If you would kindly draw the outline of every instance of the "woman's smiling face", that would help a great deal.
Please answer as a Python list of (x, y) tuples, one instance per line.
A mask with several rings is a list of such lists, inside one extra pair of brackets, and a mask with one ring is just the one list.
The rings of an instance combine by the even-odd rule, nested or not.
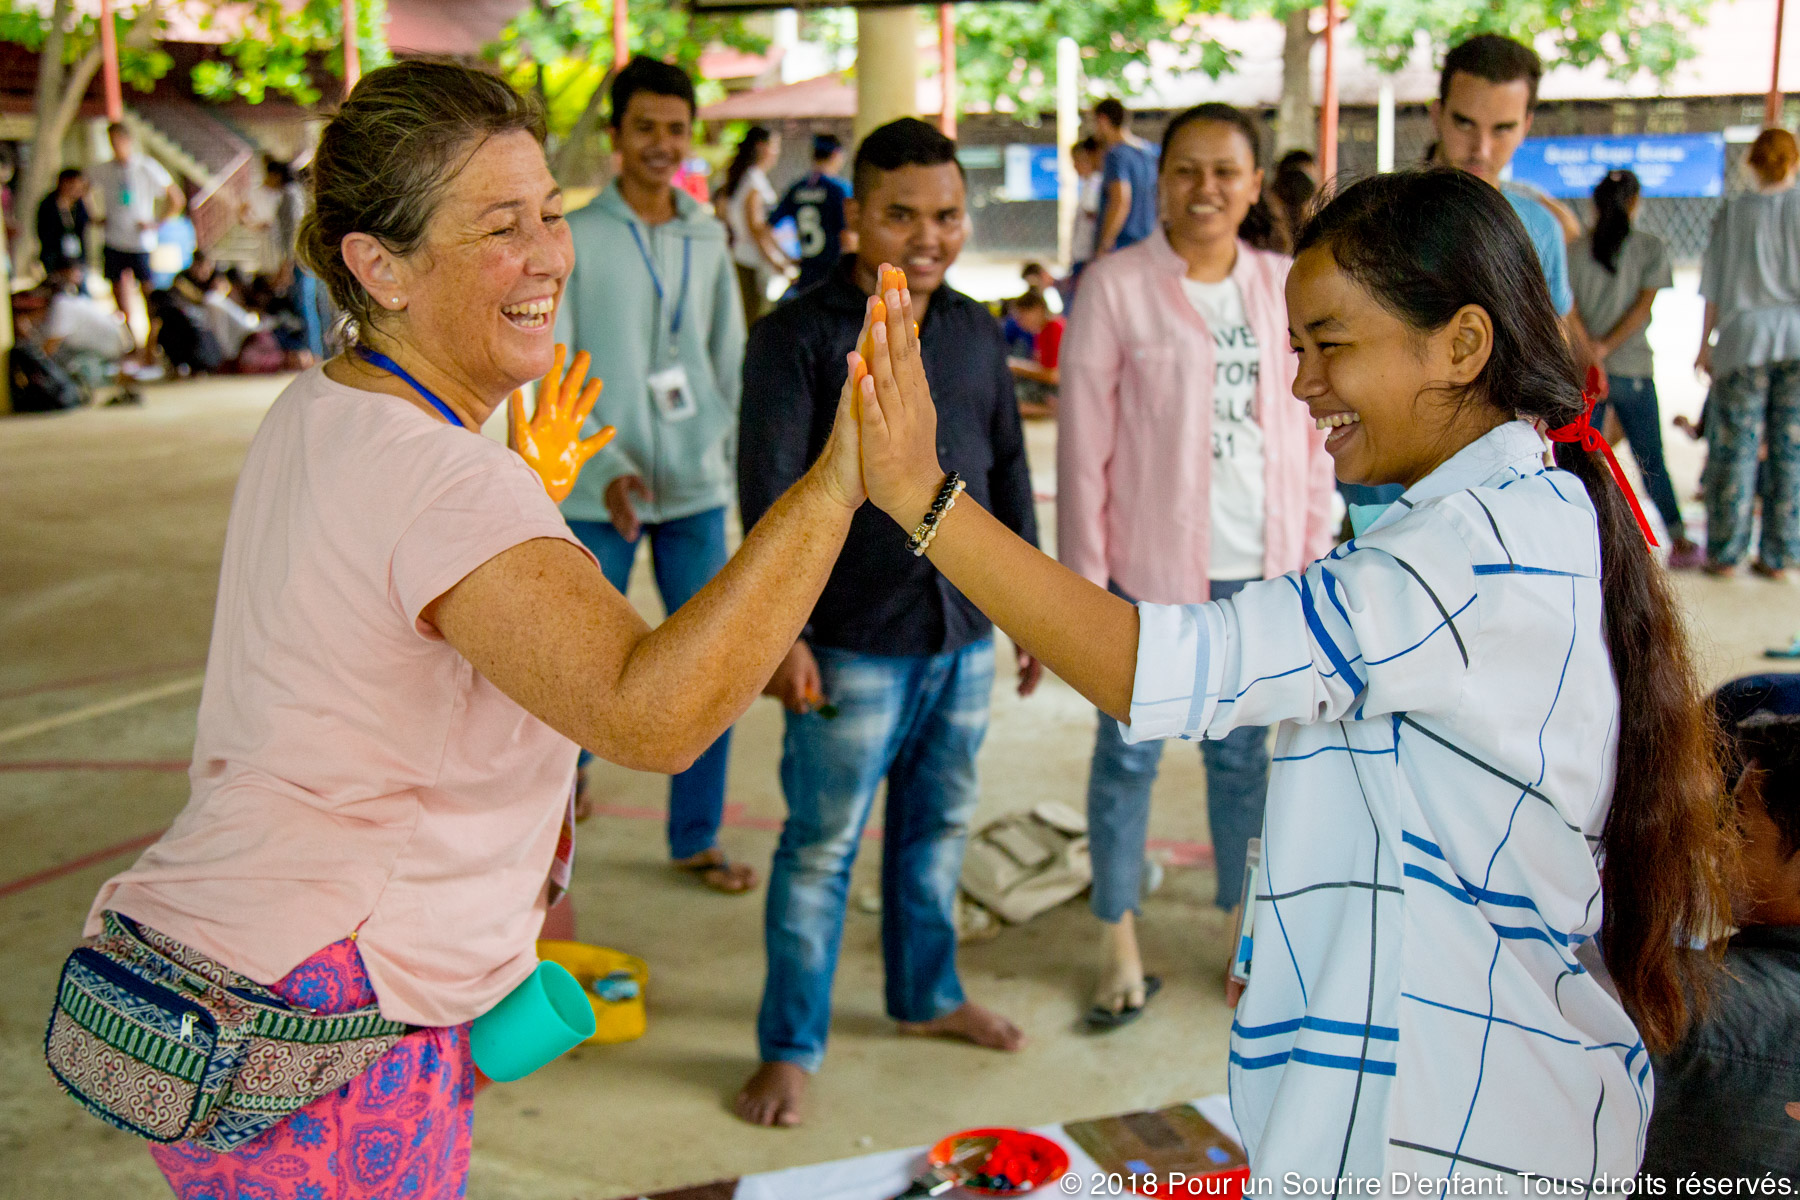
[(1492, 349), (1492, 324), (1479, 306), (1465, 306), (1439, 331), (1412, 330), (1340, 269), (1327, 246), (1314, 246), (1296, 258), (1286, 283), (1291, 345), (1299, 359), (1293, 390), (1320, 428), (1330, 429), (1326, 442), (1340, 480), (1360, 485), (1414, 484), (1470, 442), (1507, 419), (1507, 415), (1479, 400), (1462, 398), (1462, 390), (1479, 377)]
[(529, 133), (515, 131), (491, 137), (481, 144), (453, 176), (427, 228), (423, 246), (402, 261), (406, 342), (486, 398), (503, 399), (510, 391), (545, 374), (552, 364), (554, 311), (574, 260), (560, 189), (548, 171), (542, 149)]
[(1158, 175), (1161, 213), (1172, 242), (1201, 242), (1235, 239), (1239, 226), (1261, 192), (1263, 172), (1257, 168), (1253, 149), (1238, 126), (1220, 121), (1196, 120), (1178, 129), (1160, 163)]

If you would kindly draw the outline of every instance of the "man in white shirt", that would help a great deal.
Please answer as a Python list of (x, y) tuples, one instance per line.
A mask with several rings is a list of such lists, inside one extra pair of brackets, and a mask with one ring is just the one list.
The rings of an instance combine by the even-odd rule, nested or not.
[[(120, 314), (129, 314), (128, 298), (134, 286), (142, 295), (147, 310), (151, 276), (150, 253), (156, 245), (159, 222), (184, 210), (186, 197), (163, 166), (151, 157), (136, 152), (134, 137), (122, 123), (113, 122), (107, 132), (115, 158), (96, 165), (91, 172), (95, 194), (104, 210), (103, 271), (111, 286)], [(155, 347), (146, 345), (146, 354)]]

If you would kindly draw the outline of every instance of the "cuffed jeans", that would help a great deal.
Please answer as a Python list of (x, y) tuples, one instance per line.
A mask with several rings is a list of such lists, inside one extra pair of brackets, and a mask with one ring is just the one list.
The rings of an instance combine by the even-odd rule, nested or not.
[[(1715, 380), (1709, 400), (1706, 428), (1710, 454), (1704, 480), (1708, 520), (1708, 558), (1717, 564), (1736, 565), (1748, 555), (1751, 536), (1753, 503), (1760, 493), (1762, 513), (1759, 559), (1768, 568), (1800, 568), (1800, 359), (1737, 369)], [(1758, 482), (1758, 452), (1766, 444), (1769, 457)]]
[[(1151, 794), (1165, 743), (1159, 740), (1127, 745), (1118, 722), (1101, 712), (1086, 796), (1093, 875), (1090, 906), (1099, 919), (1113, 924), (1140, 907)], [(1266, 727), (1241, 727), (1221, 739), (1200, 742), (1207, 782), (1207, 803), (1217, 880), (1215, 903), (1224, 910), (1240, 902), (1248, 841), (1260, 832), (1265, 807), (1270, 763)], [(1212, 600), (1223, 600), (1241, 590), (1249, 581), (1214, 581), (1209, 585)]]
[(965, 1002), (957, 972), (954, 911), (968, 827), (978, 799), (976, 759), (987, 729), (994, 674), (994, 644), (987, 638), (958, 651), (928, 656), (890, 657), (815, 647), (824, 694), (838, 711), (832, 719), (815, 713), (787, 715), (780, 776), (788, 808), (769, 879), (765, 924), (768, 965), (757, 1030), (762, 1062), (790, 1062), (814, 1072), (823, 1060), (852, 865), (880, 782), (888, 780), (882, 852), (882, 939), (888, 1015), (900, 1022), (924, 1022), (949, 1014)]
[(1609, 406), (1617, 415), (1626, 440), (1638, 464), (1645, 488), (1672, 539), (1685, 538), (1685, 525), (1665, 462), (1659, 402), (1653, 378), (1626, 377), (1608, 374), (1608, 399), (1597, 404), (1592, 419), (1594, 428), (1603, 429), (1606, 411)]
[[(595, 555), (607, 580), (621, 592), (626, 590), (639, 544), (647, 537), (650, 542), (655, 579), (666, 610), (671, 613), (686, 603), (720, 571), (727, 560), (724, 507), (682, 518), (644, 526), (638, 540), (626, 541), (609, 521), (569, 520), (568, 525), (582, 543)], [(731, 733), (727, 729), (688, 770), (671, 777), (667, 837), (672, 859), (689, 859), (715, 846), (723, 817)], [(583, 767), (593, 757), (584, 750), (579, 758)]]

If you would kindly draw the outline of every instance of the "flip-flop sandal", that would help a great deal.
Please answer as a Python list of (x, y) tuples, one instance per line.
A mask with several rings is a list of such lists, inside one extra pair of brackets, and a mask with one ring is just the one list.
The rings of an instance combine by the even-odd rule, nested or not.
[(1764, 651), (1764, 658), (1783, 660), (1800, 660), (1800, 635), (1796, 635), (1790, 645), (1785, 648), (1771, 648)]
[(1144, 1002), (1115, 1011), (1100, 1005), (1092, 1006), (1083, 1019), (1089, 1032), (1105, 1032), (1120, 1028), (1137, 1020), (1143, 1013), (1149, 1002), (1160, 990), (1162, 985), (1159, 976), (1149, 975), (1144, 978)]
[(719, 861), (688, 864), (673, 863), (677, 870), (694, 875), (702, 884), (711, 890), (728, 895), (741, 895), (754, 891), (757, 883), (753, 882), (743, 887), (726, 887), (713, 882), (707, 877), (716, 872), (730, 872), (734, 865), (729, 859), (722, 857)]

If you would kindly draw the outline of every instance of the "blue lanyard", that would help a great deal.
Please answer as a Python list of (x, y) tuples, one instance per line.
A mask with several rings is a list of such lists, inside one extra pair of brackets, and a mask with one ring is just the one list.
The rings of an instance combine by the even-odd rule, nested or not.
[[(691, 262), (691, 237), (683, 237), (683, 250), (681, 286), (672, 316), (670, 335), (672, 343), (679, 339), (689, 287)], [(658, 271), (650, 255), (646, 244), (635, 222), (628, 222), (638, 249), (651, 278), (659, 304), (666, 303), (666, 294)]]
[(463, 421), (442, 400), (386, 355), (359, 345), (356, 352), (369, 364), (396, 376), (411, 386), (453, 425), (461, 428), (465, 427)]

